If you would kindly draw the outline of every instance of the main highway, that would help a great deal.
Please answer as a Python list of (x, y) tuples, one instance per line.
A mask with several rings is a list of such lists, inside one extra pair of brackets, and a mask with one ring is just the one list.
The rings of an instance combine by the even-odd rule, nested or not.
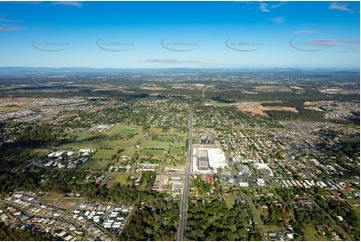
[(177, 241), (183, 241), (187, 218), (188, 200), (189, 187), (190, 177), (190, 170), (192, 162), (192, 139), (193, 125), (192, 127), (193, 120), (192, 122), (193, 114), (191, 109), (189, 112), (188, 133), (188, 149), (186, 159), (186, 163), (187, 161), (184, 179), (184, 186), (182, 192), (181, 202), (180, 207), (180, 212), (179, 225), (176, 238)]

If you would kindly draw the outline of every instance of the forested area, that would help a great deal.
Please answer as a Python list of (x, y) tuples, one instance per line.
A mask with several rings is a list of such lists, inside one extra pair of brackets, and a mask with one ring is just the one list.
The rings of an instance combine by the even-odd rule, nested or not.
[(171, 241), (175, 239), (177, 230), (177, 226), (179, 217), (179, 210), (178, 203), (168, 199), (157, 198), (153, 200), (147, 200), (140, 203), (139, 208), (135, 212), (126, 229), (119, 238), (121, 240), (139, 241), (140, 240), (155, 240), (159, 241), (162, 240)]
[(217, 199), (209, 202), (199, 200), (195, 203), (189, 203), (187, 225), (185, 237), (190, 240), (228, 240), (232, 241), (237, 240), (260, 240), (261, 238), (259, 232), (255, 232), (255, 228), (254, 223), (250, 224), (248, 222), (253, 216), (245, 211), (247, 207), (246, 203), (236, 203), (229, 209), (223, 199)]

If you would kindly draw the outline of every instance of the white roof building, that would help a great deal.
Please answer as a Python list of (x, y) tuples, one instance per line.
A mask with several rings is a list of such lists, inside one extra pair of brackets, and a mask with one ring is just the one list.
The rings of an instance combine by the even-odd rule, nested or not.
[(57, 152), (53, 152), (49, 154), (48, 153), (48, 157), (59, 157), (65, 152), (63, 151), (55, 151)]
[(265, 183), (264, 179), (260, 178), (259, 177), (256, 181), (257, 185), (260, 186), (265, 186), (266, 183)]
[[(200, 173), (208, 174), (211, 173), (217, 173), (218, 168), (223, 168), (228, 167), (228, 163), (225, 156), (224, 152), (221, 149), (217, 148), (194, 148), (192, 153), (196, 155), (193, 158), (193, 172)], [(200, 169), (198, 166), (198, 159), (197, 154), (205, 150), (207, 154), (207, 158), (209, 165), (209, 169)]]
[(242, 187), (248, 187), (249, 185), (249, 183), (247, 182), (239, 182), (239, 186)]

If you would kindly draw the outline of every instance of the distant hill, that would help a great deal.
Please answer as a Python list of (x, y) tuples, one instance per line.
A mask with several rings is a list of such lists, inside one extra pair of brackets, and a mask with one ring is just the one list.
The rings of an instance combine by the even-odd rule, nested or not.
[(157, 73), (161, 72), (168, 73), (213, 73), (248, 72), (301, 72), (313, 70), (317, 73), (328, 72), (341, 72), (347, 73), (354, 72), (358, 73), (360, 69), (352, 68), (347, 69), (343, 68), (341, 69), (333, 68), (265, 68), (251, 68), (247, 67), (231, 68), (199, 68), (201, 69), (193, 68), (102, 68), (80, 67), (62, 67), (58, 68), (48, 67), (0, 67), (0, 76), (21, 76), (39, 74), (41, 75), (46, 74), (103, 74), (130, 73)]

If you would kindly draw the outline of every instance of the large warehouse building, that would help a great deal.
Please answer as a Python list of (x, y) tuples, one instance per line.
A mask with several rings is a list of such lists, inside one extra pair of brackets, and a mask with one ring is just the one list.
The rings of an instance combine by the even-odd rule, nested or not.
[(210, 168), (209, 164), (208, 151), (206, 150), (197, 150), (196, 156), (197, 158), (197, 165), (198, 169), (204, 171), (208, 171)]
[(193, 159), (193, 172), (198, 173), (205, 173), (203, 174), (212, 173), (217, 173), (217, 169), (219, 168), (223, 168), (228, 167), (228, 164), (224, 153), (221, 149), (217, 148), (194, 148), (193, 151), (194, 156)]

